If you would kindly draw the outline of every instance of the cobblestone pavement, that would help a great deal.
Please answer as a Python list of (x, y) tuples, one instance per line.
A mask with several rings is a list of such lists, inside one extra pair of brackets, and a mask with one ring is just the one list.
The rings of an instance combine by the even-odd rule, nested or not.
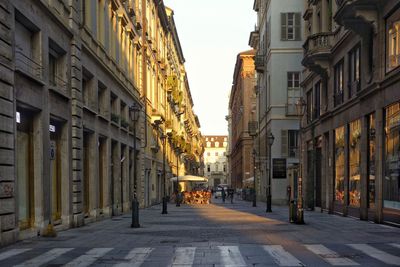
[(317, 212), (306, 212), (305, 217), (306, 225), (288, 224), (288, 207), (273, 207), (273, 212), (267, 215), (265, 211), (265, 203), (258, 203), (258, 207), (254, 208), (251, 203), (237, 200), (232, 204), (213, 199), (213, 204), (175, 207), (172, 203), (168, 207), (168, 215), (161, 215), (161, 205), (140, 211), (141, 228), (136, 229), (130, 228), (131, 218), (128, 214), (88, 225), (83, 227), (60, 232), (56, 238), (46, 238), (40, 237), (19, 242), (11, 246), (0, 249), (0, 266), (90, 266), (257, 266), (400, 266), (400, 229), (393, 227)]

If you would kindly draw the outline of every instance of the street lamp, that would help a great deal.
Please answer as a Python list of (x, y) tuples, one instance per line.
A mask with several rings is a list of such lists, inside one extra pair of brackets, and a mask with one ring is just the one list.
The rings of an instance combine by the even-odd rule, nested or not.
[(176, 185), (177, 183), (176, 188), (176, 207), (180, 207), (180, 202), (179, 185), (179, 161), (180, 153), (178, 150), (177, 155), (177, 178)]
[(168, 214), (167, 209), (167, 205), (166, 188), (166, 178), (165, 163), (166, 143), (167, 135), (166, 135), (163, 133), (160, 138), (161, 138), (163, 145), (163, 179), (164, 183), (163, 192), (162, 209), (162, 214)]
[[(134, 191), (132, 201), (132, 222), (131, 226), (132, 228), (136, 228), (140, 227), (139, 220), (139, 203), (136, 196), (137, 170), (137, 166), (136, 162), (137, 156), (136, 135), (136, 123), (138, 122), (141, 109), (141, 108), (138, 104), (134, 103), (133, 105), (129, 107), (129, 111), (131, 120), (134, 122), (133, 128), (134, 142), (133, 141), (134, 149), (134, 157), (133, 161), (134, 169)], [(131, 186), (131, 185), (129, 186), (130, 190), (130, 194), (132, 197)]]
[(296, 103), (296, 107), (297, 113), (299, 117), (299, 136), (300, 140), (299, 145), (299, 166), (298, 179), (297, 210), (297, 224), (304, 224), (304, 214), (303, 205), (302, 186), (302, 171), (303, 173), (302, 166), (303, 166), (302, 161), (302, 129), (301, 124), (303, 116), (304, 116), (306, 104), (303, 98), (301, 96)]
[(272, 172), (271, 174), (272, 164), (271, 154), (272, 156), (271, 149), (274, 142), (275, 137), (273, 135), (271, 131), (268, 136), (269, 154), (269, 169), (268, 184), (267, 203), (266, 213), (272, 212), (272, 207), (271, 209), (272, 204), (271, 187), (272, 187), (271, 178)]
[(254, 191), (253, 198), (253, 202), (252, 206), (255, 207), (256, 207), (256, 178), (255, 174), (256, 170), (255, 162), (256, 152), (254, 148), (253, 150), (253, 154), (252, 152), (253, 158), (253, 187)]

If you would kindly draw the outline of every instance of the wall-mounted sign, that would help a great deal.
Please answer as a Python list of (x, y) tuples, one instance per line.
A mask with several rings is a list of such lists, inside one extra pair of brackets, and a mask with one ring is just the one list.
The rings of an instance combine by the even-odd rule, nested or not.
[(56, 156), (56, 142), (54, 141), (50, 141), (50, 160), (55, 160)]
[(53, 125), (49, 125), (49, 131), (54, 133), (55, 131), (56, 133), (56, 127)]
[(16, 122), (19, 123), (21, 122), (20, 113), (21, 112), (16, 112)]
[(273, 160), (273, 178), (280, 179), (285, 179), (287, 176), (286, 172), (287, 168), (286, 162), (286, 158), (276, 158), (271, 160)]

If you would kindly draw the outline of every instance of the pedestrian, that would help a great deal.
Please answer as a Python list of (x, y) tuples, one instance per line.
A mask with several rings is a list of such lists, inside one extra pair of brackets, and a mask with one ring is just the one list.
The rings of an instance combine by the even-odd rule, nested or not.
[(232, 205), (233, 203), (234, 193), (234, 189), (230, 188), (228, 190), (228, 196), (230, 197), (231, 203)]
[(222, 188), (221, 196), (222, 196), (223, 203), (225, 203), (226, 194), (224, 188)]

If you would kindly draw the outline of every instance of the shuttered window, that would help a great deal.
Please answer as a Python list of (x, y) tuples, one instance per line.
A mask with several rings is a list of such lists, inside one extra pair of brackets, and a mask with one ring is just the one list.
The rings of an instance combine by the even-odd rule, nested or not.
[(301, 13), (281, 13), (281, 40), (293, 41), (297, 41), (301, 40)]

